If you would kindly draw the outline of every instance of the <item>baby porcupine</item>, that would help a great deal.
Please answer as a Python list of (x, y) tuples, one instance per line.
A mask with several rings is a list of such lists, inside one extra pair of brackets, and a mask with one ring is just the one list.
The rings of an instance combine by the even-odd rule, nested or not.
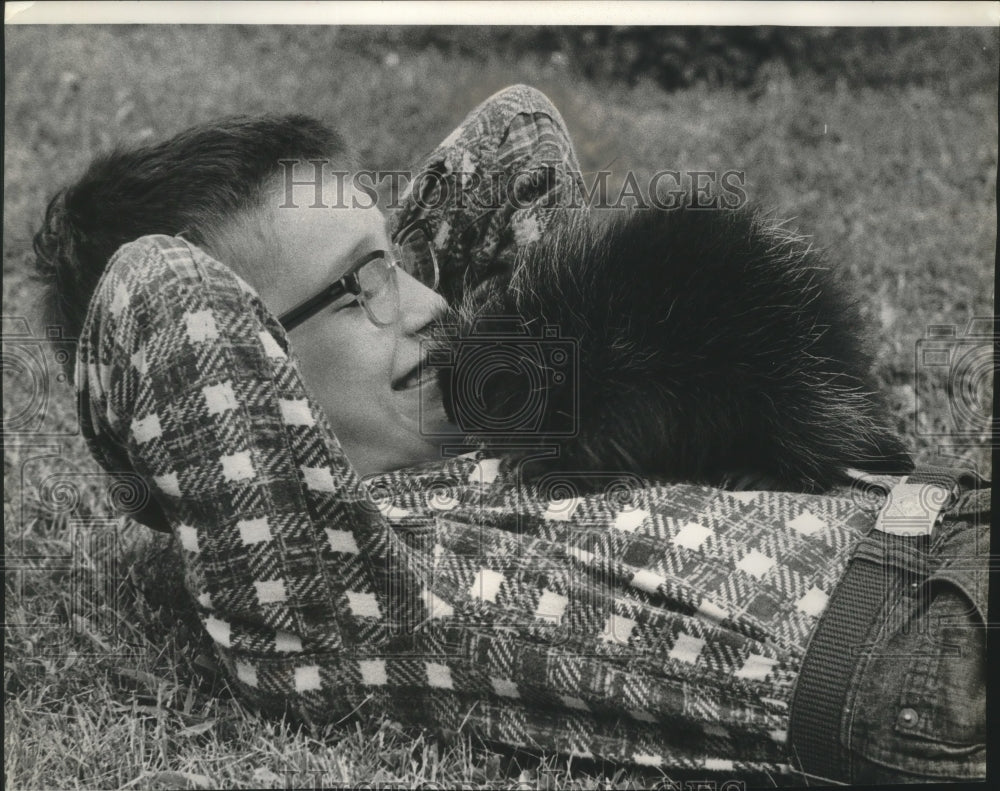
[[(842, 479), (848, 467), (869, 471), (907, 472), (913, 465), (900, 439), (890, 430), (887, 412), (871, 375), (866, 331), (849, 290), (806, 241), (751, 210), (678, 209), (617, 211), (609, 218), (566, 210), (542, 240), (523, 250), (510, 277), (493, 277), (466, 294), (451, 310), (453, 364), (438, 371), (448, 413), (472, 438), (499, 447), (529, 439), (559, 446), (558, 458), (525, 465), (529, 477), (547, 470), (629, 472), (672, 480), (728, 485), (738, 473), (792, 491), (823, 491)], [(490, 317), (518, 317), (524, 341), (516, 333), (494, 345), (495, 365), (482, 353), (462, 355), (463, 344), (483, 353), (484, 327)], [(556, 373), (545, 347), (560, 341), (575, 341), (576, 364)], [(532, 426), (517, 425), (517, 416), (534, 414)]]

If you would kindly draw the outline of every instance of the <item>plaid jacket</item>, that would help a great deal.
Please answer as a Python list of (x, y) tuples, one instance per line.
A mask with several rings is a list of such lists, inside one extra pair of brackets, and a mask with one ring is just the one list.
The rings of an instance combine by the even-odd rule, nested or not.
[[(359, 480), (325, 417), (306, 392), (283, 330), (250, 287), (225, 266), (182, 239), (150, 235), (125, 246), (113, 257), (93, 298), (78, 349), (77, 380), (83, 431), (96, 458), (109, 472), (137, 472), (147, 480), (183, 551), (186, 586), (236, 688), (249, 700), (319, 721), (382, 715), (451, 732), (469, 727), (483, 737), (517, 747), (661, 767), (740, 773), (784, 771), (789, 701), (804, 650), (857, 537), (873, 525), (876, 504), (855, 501), (845, 493), (826, 496), (739, 492), (643, 480), (609, 482), (599, 494), (573, 495), (580, 481), (570, 473), (525, 487), (504, 462), (475, 453)], [(489, 121), (504, 112), (505, 141), (520, 123), (532, 151), (551, 151), (563, 186), (576, 164), (557, 114), (539, 93), (520, 88), (506, 92), (472, 114), (453, 140), (427, 160), (453, 167), (466, 139), (491, 139), (494, 160), (510, 155)], [(544, 228), (545, 209), (528, 207), (485, 217), (477, 245), (449, 209), (431, 216), (452, 295)], [(403, 211), (400, 225), (420, 209)]]
[(669, 767), (780, 770), (790, 694), (808, 638), (844, 566), (853, 541), (873, 523), (873, 512), (849, 497), (740, 492), (648, 481), (610, 485), (603, 493), (566, 497), (579, 482), (571, 473), (525, 488), (502, 462), (474, 454), (359, 480), (326, 421), (305, 391), (283, 332), (252, 290), (229, 269), (183, 240), (153, 235), (122, 247), (109, 267), (94, 298), (79, 348), (78, 377), (84, 432), (97, 459), (109, 472), (136, 471), (148, 480), (184, 551), (186, 584), (226, 667), (246, 696), (272, 707), (289, 704), (314, 720), (337, 721), (351, 714), (379, 714), (456, 731), (464, 722), (486, 737), (513, 745)]

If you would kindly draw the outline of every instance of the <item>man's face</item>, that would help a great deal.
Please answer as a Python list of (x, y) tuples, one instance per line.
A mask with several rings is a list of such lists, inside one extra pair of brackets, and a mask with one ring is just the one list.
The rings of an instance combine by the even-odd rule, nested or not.
[[(439, 441), (420, 432), (422, 408), (424, 426), (434, 426), (438, 434), (447, 424), (436, 379), (428, 370), (420, 381), (412, 377), (424, 353), (418, 336), (446, 306), (444, 299), (397, 267), (400, 307), (396, 323), (376, 327), (360, 304), (347, 298), (333, 303), (289, 331), (288, 336), (310, 395), (326, 414), (348, 458), (361, 476), (439, 458)], [(259, 291), (272, 314), (280, 315), (321, 291), (348, 272), (352, 265), (371, 250), (392, 250), (384, 218), (378, 208), (340, 208), (333, 184), (327, 183), (325, 202), (329, 208), (310, 208), (311, 198), (292, 208), (279, 208), (283, 199), (272, 196), (265, 208), (278, 258), (272, 262), (276, 276)], [(351, 188), (347, 188), (344, 203), (353, 207)], [(364, 194), (357, 195), (362, 207), (372, 203)]]

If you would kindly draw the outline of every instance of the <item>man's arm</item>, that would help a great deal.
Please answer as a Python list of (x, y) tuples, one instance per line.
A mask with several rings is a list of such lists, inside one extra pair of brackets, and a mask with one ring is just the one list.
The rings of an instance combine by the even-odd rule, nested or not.
[[(309, 655), (351, 652), (358, 643), (391, 651), (387, 625), (394, 616), (385, 578), (391, 569), (398, 585), (410, 585), (405, 568), (389, 562), (395, 538), (342, 451), (323, 414), (308, 399), (282, 330), (254, 292), (232, 271), (182, 239), (152, 235), (124, 246), (113, 258), (92, 301), (79, 349), (77, 382), (85, 435), (97, 459), (111, 472), (132, 470), (151, 483), (151, 495), (173, 530), (184, 556), (185, 582), (205, 626), (234, 676), (252, 692), (293, 688), (305, 694), (321, 686), (319, 664)], [(360, 686), (342, 680), (344, 713), (359, 703), (349, 693)]]
[(403, 194), (403, 207), (391, 218), (393, 233), (416, 221), (425, 223), (437, 255), (441, 272), (440, 291), (451, 304), (487, 277), (508, 273), (520, 248), (540, 239), (558, 208), (583, 207), (580, 169), (566, 125), (552, 102), (538, 90), (525, 85), (513, 85), (498, 92), (477, 106), (447, 138), (420, 164)]

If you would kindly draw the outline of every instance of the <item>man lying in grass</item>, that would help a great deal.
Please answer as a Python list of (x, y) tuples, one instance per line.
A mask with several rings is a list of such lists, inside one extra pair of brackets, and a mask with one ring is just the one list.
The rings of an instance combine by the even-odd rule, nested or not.
[[(264, 708), (326, 723), (382, 714), (449, 733), (465, 728), (508, 746), (730, 777), (787, 772), (800, 765), (788, 728), (806, 719), (804, 743), (838, 730), (842, 714), (852, 738), (832, 748), (820, 775), (856, 782), (982, 775), (982, 630), (955, 628), (963, 656), (938, 673), (942, 686), (912, 684), (920, 670), (876, 654), (859, 668), (840, 709), (793, 698), (822, 614), (874, 519), (870, 504), (839, 495), (793, 495), (645, 481), (621, 493), (558, 498), (518, 484), (517, 470), (484, 451), (448, 457), (450, 429), (434, 379), (424, 377), (422, 334), (446, 306), (545, 235), (554, 211), (580, 187), (575, 155), (558, 111), (537, 91), (517, 85), (485, 101), (421, 166), (420, 173), (520, 174), (508, 199), (498, 205), (438, 195), (443, 179), (421, 179), (389, 222), (366, 196), (328, 174), (355, 166), (336, 133), (302, 116), (230, 120), (196, 128), (164, 143), (99, 159), (77, 183), (54, 199), (36, 240), (39, 268), (50, 281), (52, 317), (80, 338), (75, 376), (83, 429), (96, 459), (110, 472), (140, 472), (152, 493), (139, 518), (153, 527), (172, 530), (182, 551), (186, 588), (238, 691)], [(984, 505), (963, 495), (930, 549), (972, 554), (975, 534), (963, 520)], [(941, 635), (890, 632), (875, 618), (856, 625), (856, 633), (915, 657)], [(951, 588), (937, 595), (927, 618), (951, 615), (977, 626), (982, 615)], [(328, 176), (312, 183), (286, 164), (321, 161)], [(873, 694), (891, 669), (898, 693)]]

